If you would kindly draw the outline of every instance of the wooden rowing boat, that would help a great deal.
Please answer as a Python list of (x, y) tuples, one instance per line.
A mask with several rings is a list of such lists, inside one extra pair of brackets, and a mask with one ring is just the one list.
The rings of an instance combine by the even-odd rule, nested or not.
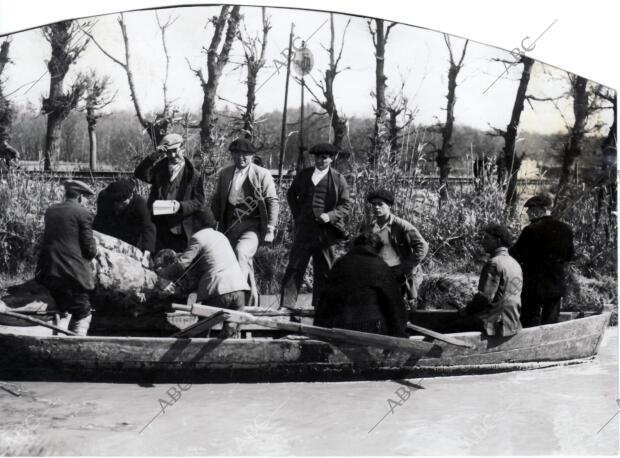
[(78, 337), (26, 335), (15, 328), (0, 329), (0, 379), (119, 382), (185, 382), (263, 382), (371, 380), (453, 375), (468, 375), (540, 368), (583, 362), (595, 357), (610, 315), (605, 313), (554, 324), (525, 329), (511, 337), (488, 337), (474, 331), (449, 335), (471, 344), (474, 348), (463, 348), (420, 336), (410, 337), (430, 345), (421, 345), (418, 352), (391, 351), (334, 342), (330, 343), (276, 333), (268, 334), (266, 330), (261, 331), (265, 337), (256, 337), (258, 330), (251, 337), (239, 339), (99, 336)]

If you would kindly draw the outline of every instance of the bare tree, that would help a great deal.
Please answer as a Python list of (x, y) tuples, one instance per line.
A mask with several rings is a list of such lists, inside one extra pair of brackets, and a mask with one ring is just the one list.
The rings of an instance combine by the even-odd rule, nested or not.
[(155, 116), (154, 121), (149, 121), (144, 115), (138, 99), (134, 75), (131, 68), (131, 53), (126, 23), (122, 12), (117, 19), (120, 29), (123, 41), (124, 49), (124, 56), (123, 60), (115, 57), (109, 52), (103, 48), (93, 35), (91, 31), (92, 27), (88, 28), (82, 27), (82, 31), (93, 41), (100, 51), (116, 64), (123, 68), (126, 74), (130, 93), (138, 121), (148, 134), (154, 146), (157, 146), (168, 131), (169, 126), (173, 120), (168, 114), (169, 102), (167, 98), (167, 89), (169, 57), (166, 45), (165, 35), (166, 29), (174, 23), (174, 20), (170, 19), (162, 25), (157, 15), (157, 21), (162, 33), (162, 41), (166, 58), (166, 72), (163, 84), (164, 96), (163, 110)]
[(91, 171), (95, 171), (97, 167), (97, 147), (96, 126), (98, 119), (102, 117), (101, 110), (110, 104), (114, 100), (116, 93), (110, 94), (110, 76), (98, 76), (94, 70), (92, 70), (84, 76), (85, 85), (84, 104), (82, 109), (86, 114), (89, 138), (89, 166)]
[(402, 131), (409, 128), (413, 121), (414, 117), (414, 113), (409, 107), (409, 102), (404, 92), (405, 86), (405, 81), (403, 81), (399, 90), (396, 94), (387, 97), (386, 104), (389, 149), (390, 155), (389, 159), (391, 163), (396, 163), (398, 158), (397, 154), (399, 150), (406, 153), (407, 149), (407, 144), (401, 145), (400, 141), (402, 138)]
[(8, 169), (11, 165), (12, 161), (18, 160), (19, 156), (18, 152), (8, 144), (9, 137), (14, 115), (14, 109), (11, 103), (4, 95), (4, 81), (2, 75), (7, 64), (11, 62), (9, 56), (9, 52), (11, 41), (9, 36), (0, 44), (0, 168), (1, 170), (3, 161)]
[(257, 37), (250, 37), (246, 30), (245, 37), (240, 31), (240, 40), (243, 47), (247, 71), (246, 84), (247, 88), (246, 97), (246, 104), (242, 115), (243, 129), (245, 137), (254, 141), (254, 135), (256, 100), (256, 89), (258, 73), (264, 66), (266, 61), (265, 56), (268, 38), (268, 34), (272, 27), (269, 18), (266, 14), (266, 8), (262, 6), (262, 40)]
[(58, 158), (60, 147), (60, 138), (62, 122), (76, 106), (84, 91), (84, 81), (78, 77), (67, 92), (63, 88), (64, 79), (71, 65), (75, 63), (88, 44), (88, 40), (81, 40), (80, 27), (75, 21), (63, 21), (43, 27), (42, 31), (45, 38), (51, 45), (51, 57), (47, 64), (50, 78), (49, 96), (43, 99), (42, 112), (47, 115), (47, 125), (44, 167), (46, 171), (51, 170), (51, 158)]
[(334, 17), (330, 12), (330, 44), (329, 48), (325, 48), (329, 56), (329, 65), (325, 72), (324, 80), (317, 83), (323, 94), (323, 99), (321, 100), (314, 98), (314, 100), (325, 112), (329, 117), (334, 136), (332, 141), (335, 147), (341, 150), (344, 137), (346, 136), (347, 123), (347, 119), (339, 113), (335, 102), (334, 93), (334, 82), (337, 75), (341, 72), (338, 68), (342, 55), (347, 30), (352, 20), (348, 19), (343, 31), (338, 55), (336, 57)]
[(384, 71), (385, 65), (385, 48), (391, 29), (397, 24), (393, 21), (386, 29), (383, 19), (367, 19), (368, 26), (372, 39), (373, 45), (375, 49), (375, 79), (376, 85), (374, 95), (376, 103), (375, 108), (375, 115), (374, 130), (371, 144), (372, 150), (369, 157), (371, 164), (375, 163), (380, 149), (383, 143), (389, 145), (391, 141), (384, 142), (387, 131), (386, 124), (387, 115), (385, 94), (387, 86), (386, 82), (387, 78)]
[(228, 61), (231, 48), (234, 40), (237, 35), (238, 26), (240, 19), (240, 6), (235, 6), (223, 5), (218, 16), (212, 17), (208, 22), (215, 27), (212, 38), (208, 48), (203, 47), (203, 52), (207, 57), (207, 75), (206, 79), (201, 68), (194, 68), (188, 63), (191, 69), (200, 81), (204, 94), (203, 99), (201, 121), (200, 120), (201, 150), (202, 154), (210, 153), (215, 143), (214, 130), (216, 119), (214, 111), (218, 85), (223, 70)]
[(462, 66), (469, 40), (466, 40), (458, 63), (455, 61), (449, 36), (444, 33), (444, 38), (449, 54), (448, 87), (446, 111), (446, 121), (441, 130), (442, 138), (442, 146), (437, 152), (436, 162), (439, 169), (440, 187), (440, 200), (446, 200), (448, 193), (448, 178), (450, 171), (450, 160), (452, 156), (452, 137), (454, 122), (454, 108), (456, 101), (456, 96), (457, 78)]

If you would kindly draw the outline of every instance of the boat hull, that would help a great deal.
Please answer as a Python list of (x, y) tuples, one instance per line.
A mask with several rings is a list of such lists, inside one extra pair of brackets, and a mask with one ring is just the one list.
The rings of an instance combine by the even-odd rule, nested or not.
[(298, 338), (209, 339), (187, 339), (132, 337), (87, 337), (37, 336), (8, 333), (0, 333), (0, 380), (34, 380), (161, 383), (206, 383), (372, 380), (453, 375), (469, 375), (539, 368), (587, 361), (595, 356), (610, 315), (604, 314), (522, 330), (518, 335), (503, 338), (489, 337), (473, 332), (452, 335), (475, 346), (472, 350), (421, 337), (412, 338), (435, 343), (428, 351), (413, 354)]

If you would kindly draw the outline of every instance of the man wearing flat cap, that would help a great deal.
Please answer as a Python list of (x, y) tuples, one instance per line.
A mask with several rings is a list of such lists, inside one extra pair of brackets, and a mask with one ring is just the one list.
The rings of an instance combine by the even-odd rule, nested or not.
[(93, 229), (121, 240), (134, 246), (143, 251), (142, 263), (146, 267), (150, 267), (151, 254), (155, 252), (156, 234), (155, 224), (153, 224), (146, 200), (134, 192), (134, 183), (126, 178), (109, 184), (97, 197), (97, 211), (93, 224)]
[(65, 201), (47, 208), (44, 219), (45, 224), (43, 238), (35, 276), (36, 280), (48, 289), (62, 315), (70, 314), (69, 330), (81, 335), (86, 335), (91, 321), (91, 310), (89, 294), (95, 287), (91, 261), (97, 254), (97, 246), (92, 234), (92, 215), (85, 207), (89, 196), (95, 195), (93, 190), (83, 182), (76, 180), (68, 180), (63, 183), (65, 190)]
[(289, 255), (289, 262), (283, 278), (281, 306), (292, 308), (295, 304), (309, 260), (312, 258), (314, 274), (312, 304), (316, 308), (329, 272), (335, 261), (335, 244), (346, 236), (345, 219), (350, 211), (351, 205), (347, 183), (343, 175), (329, 167), (337, 152), (336, 148), (328, 143), (320, 143), (310, 148), (310, 154), (314, 156), (315, 166), (301, 170), (295, 177), (287, 193), (287, 198), (295, 224), (294, 240)]
[(273, 178), (268, 170), (254, 163), (253, 158), (256, 151), (250, 141), (244, 138), (235, 140), (228, 146), (234, 163), (220, 171), (211, 204), (211, 208), (218, 223), (218, 230), (227, 236), (236, 254), (244, 279), (248, 281), (251, 288), (251, 303), (258, 304), (258, 293), (254, 276), (253, 259), (260, 244), (273, 242), (275, 229), (278, 220), (279, 202)]
[(391, 209), (394, 203), (394, 195), (387, 189), (377, 189), (368, 193), (367, 200), (371, 205), (374, 221), (371, 226), (365, 229), (380, 236), (382, 245), (379, 255), (390, 268), (396, 279), (401, 286), (401, 291), (409, 309), (415, 309), (418, 294), (418, 289), (422, 280), (421, 262), (426, 256), (428, 252), (428, 244), (417, 229), (409, 222), (392, 214)]
[(572, 230), (567, 224), (552, 217), (549, 210), (553, 202), (552, 196), (545, 192), (534, 196), (526, 201), (525, 205), (530, 224), (524, 228), (516, 243), (510, 250), (510, 254), (521, 264), (524, 280), (522, 295), (522, 303), (521, 320), (523, 327), (529, 327), (559, 322), (561, 299), (566, 293), (565, 278), (565, 264), (573, 259), (574, 255), (573, 236)]
[[(161, 141), (155, 153), (144, 158), (136, 168), (134, 174), (136, 178), (151, 184), (151, 188), (147, 203), (153, 214), (153, 221), (156, 227), (156, 250), (170, 248), (178, 252), (184, 251), (197, 223), (197, 215), (204, 210), (205, 201), (204, 194), (203, 180), (201, 175), (184, 155), (185, 151), (183, 136), (173, 133), (165, 136)], [(155, 212), (153, 207), (163, 203), (165, 210)]]

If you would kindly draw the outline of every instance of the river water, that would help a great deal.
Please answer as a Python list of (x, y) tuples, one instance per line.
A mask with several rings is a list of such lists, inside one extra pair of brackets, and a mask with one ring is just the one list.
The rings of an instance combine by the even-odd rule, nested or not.
[(195, 385), (187, 386), (160, 385), (150, 386), (86, 383), (2, 383), (3, 387), (19, 395), (0, 389), (0, 454), (91, 455), (449, 455), (611, 454), (619, 453), (618, 415), (599, 431), (618, 411), (618, 345), (617, 328), (608, 328), (596, 360), (578, 365), (504, 374), (376, 382)]

